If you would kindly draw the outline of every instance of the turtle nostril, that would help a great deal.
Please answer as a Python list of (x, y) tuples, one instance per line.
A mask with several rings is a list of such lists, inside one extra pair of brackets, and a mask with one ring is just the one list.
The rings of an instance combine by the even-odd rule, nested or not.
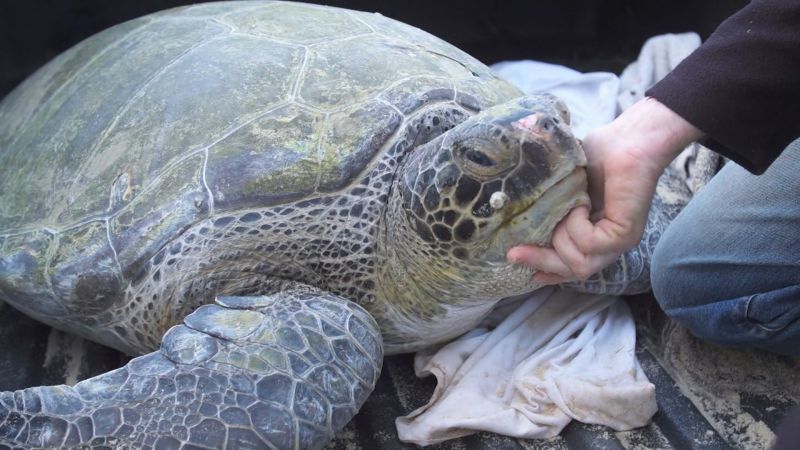
[(464, 157), (472, 162), (481, 166), (488, 167), (492, 167), (496, 164), (491, 158), (484, 153), (478, 150), (472, 148), (468, 148), (464, 153)]

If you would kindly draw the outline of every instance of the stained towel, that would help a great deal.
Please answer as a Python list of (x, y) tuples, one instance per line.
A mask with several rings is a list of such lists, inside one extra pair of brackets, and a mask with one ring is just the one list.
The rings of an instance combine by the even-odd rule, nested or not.
[(429, 403), (396, 421), (400, 439), (423, 446), (484, 430), (522, 438), (547, 438), (557, 435), (573, 418), (582, 422), (607, 425), (620, 431), (645, 425), (656, 411), (655, 388), (646, 378), (636, 359), (634, 323), (626, 304), (617, 297), (575, 293), (558, 288), (543, 288), (519, 302), (510, 314), (495, 328), (479, 328), (434, 352), (421, 352), (416, 355), (415, 370), (418, 376), (434, 375), (439, 383)]

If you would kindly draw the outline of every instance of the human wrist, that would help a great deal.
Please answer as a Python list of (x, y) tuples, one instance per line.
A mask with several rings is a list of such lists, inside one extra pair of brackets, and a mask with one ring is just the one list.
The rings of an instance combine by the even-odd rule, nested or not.
[(626, 144), (627, 150), (639, 153), (642, 158), (655, 162), (661, 170), (665, 167), (689, 144), (703, 137), (703, 132), (687, 121), (682, 117), (654, 98), (646, 97), (627, 109), (609, 125), (609, 131), (617, 136)]

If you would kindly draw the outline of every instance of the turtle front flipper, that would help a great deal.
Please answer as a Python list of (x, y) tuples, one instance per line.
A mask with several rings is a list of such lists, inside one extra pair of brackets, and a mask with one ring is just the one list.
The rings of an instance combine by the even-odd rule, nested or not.
[(207, 448), (212, 449), (321, 448), (353, 417), (374, 387), (382, 364), (382, 343), (378, 327), (369, 314), (354, 303), (328, 293), (286, 292), (264, 297), (222, 297), (214, 304), (199, 308), (165, 334), (160, 350), (134, 359), (121, 368), (70, 386), (38, 387), (0, 394), (0, 447), (45, 448), (151, 448), (156, 449)]

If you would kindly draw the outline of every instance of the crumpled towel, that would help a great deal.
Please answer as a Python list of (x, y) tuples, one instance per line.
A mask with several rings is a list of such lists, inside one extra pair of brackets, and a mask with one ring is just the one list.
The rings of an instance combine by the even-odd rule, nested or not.
[[(646, 425), (657, 410), (654, 386), (647, 380), (635, 356), (635, 332), (633, 319), (625, 303), (617, 297), (576, 293), (558, 288), (544, 288), (519, 301), (506, 302), (479, 328), (440, 348), (417, 353), (414, 367), (418, 376), (435, 375), (438, 384), (429, 403), (396, 421), (400, 441), (428, 445), (482, 431), (489, 431), (522, 438), (548, 438), (556, 435), (573, 419), (588, 423), (607, 425), (616, 430), (626, 430)], [(642, 98), (647, 88), (659, 80), (701, 43), (695, 33), (652, 37), (644, 46), (638, 60), (630, 65), (619, 80), (607, 73), (583, 74), (567, 68), (531, 61), (499, 63), (492, 68), (527, 93), (544, 90), (563, 98), (572, 112), (577, 136), (611, 121), (618, 112)], [(685, 168), (686, 180), (695, 193), (715, 172), (714, 165), (703, 161), (715, 155), (694, 143), (686, 149), (673, 164)]]
[(479, 328), (438, 350), (417, 353), (414, 367), (418, 376), (435, 375), (437, 386), (430, 403), (395, 421), (401, 441), (427, 445), (471, 434), (479, 429), (522, 438), (548, 438), (556, 435), (573, 419), (588, 423), (607, 425), (617, 430), (626, 430), (645, 425), (656, 411), (655, 388), (646, 378), (635, 356), (635, 326), (627, 306), (619, 297), (574, 293), (554, 287), (540, 289), (527, 298), (510, 305), (513, 310), (495, 329)]

